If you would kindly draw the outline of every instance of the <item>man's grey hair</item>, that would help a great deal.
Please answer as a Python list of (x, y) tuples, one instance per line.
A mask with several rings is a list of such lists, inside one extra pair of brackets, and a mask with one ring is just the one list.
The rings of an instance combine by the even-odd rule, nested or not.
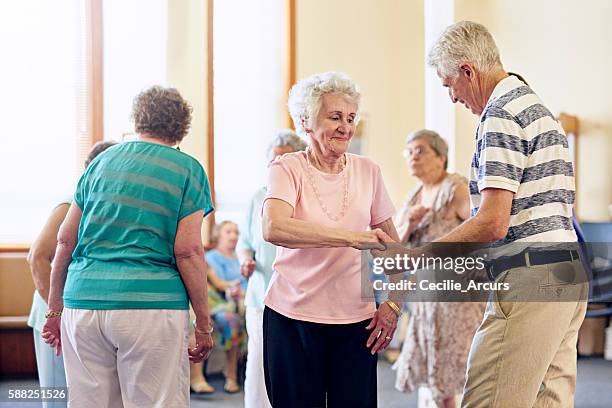
[(421, 139), (426, 139), (430, 147), (435, 151), (438, 156), (445, 156), (446, 159), (444, 164), (444, 168), (446, 171), (448, 164), (448, 145), (446, 141), (435, 131), (426, 129), (415, 131), (409, 134), (406, 139), (406, 145), (416, 140)]
[(469, 21), (461, 21), (446, 28), (430, 49), (427, 61), (428, 65), (436, 69), (440, 77), (454, 79), (459, 75), (460, 65), (470, 63), (478, 70), (482, 72), (489, 72), (497, 68), (502, 68), (499, 52), (494, 40), (487, 28), (480, 24)]
[(281, 129), (272, 140), (269, 145), (267, 151), (267, 156), (269, 157), (273, 149), (277, 147), (282, 147), (289, 146), (296, 152), (305, 150), (308, 144), (296, 134), (293, 130), (287, 129)]
[(345, 74), (340, 72), (330, 71), (328, 72), (316, 74), (298, 81), (289, 91), (288, 106), (297, 133), (304, 138), (307, 136), (302, 121), (303, 119), (308, 123), (317, 116), (321, 107), (321, 99), (323, 95), (330, 94), (343, 94), (350, 98), (355, 105), (356, 109), (356, 114), (355, 123), (357, 124), (359, 120), (359, 111), (361, 98), (361, 94), (355, 82)]

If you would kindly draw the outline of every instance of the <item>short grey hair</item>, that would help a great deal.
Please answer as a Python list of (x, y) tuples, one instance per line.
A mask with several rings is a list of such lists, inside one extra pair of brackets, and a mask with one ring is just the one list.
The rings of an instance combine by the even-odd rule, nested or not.
[(438, 74), (443, 78), (455, 79), (459, 74), (460, 65), (468, 62), (481, 72), (489, 72), (494, 69), (502, 67), (498, 49), (490, 32), (483, 25), (469, 21), (461, 21), (446, 28), (429, 51), (427, 64), (437, 70)]
[(272, 150), (277, 147), (282, 147), (289, 146), (296, 152), (305, 150), (308, 144), (301, 138), (292, 130), (288, 129), (281, 129), (272, 140), (268, 146), (267, 151), (267, 156), (270, 156)]
[(343, 94), (350, 98), (356, 107), (356, 114), (355, 123), (359, 122), (359, 111), (361, 98), (361, 94), (357, 85), (350, 77), (340, 72), (330, 71), (328, 72), (316, 74), (298, 81), (289, 91), (288, 104), (289, 112), (292, 118), (297, 133), (302, 137), (306, 137), (306, 133), (301, 120), (309, 121), (318, 115), (321, 106), (321, 99), (323, 95), (330, 94)]
[(173, 144), (180, 143), (187, 134), (191, 126), (192, 114), (193, 108), (181, 95), (176, 88), (168, 88), (156, 85), (143, 91), (134, 99), (132, 109), (132, 117), (136, 133), (145, 133), (151, 136)]
[(446, 141), (435, 131), (426, 129), (422, 129), (411, 133), (406, 137), (406, 145), (416, 140), (421, 139), (426, 139), (430, 147), (435, 151), (438, 156), (445, 156), (446, 158), (444, 165), (444, 169), (446, 170), (448, 166), (448, 145)]

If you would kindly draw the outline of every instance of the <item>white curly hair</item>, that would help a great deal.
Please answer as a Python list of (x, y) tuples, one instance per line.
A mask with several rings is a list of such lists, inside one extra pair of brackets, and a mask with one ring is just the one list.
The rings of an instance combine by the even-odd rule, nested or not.
[(340, 72), (330, 71), (328, 72), (316, 74), (298, 81), (289, 91), (288, 104), (289, 112), (294, 123), (296, 131), (300, 136), (305, 138), (307, 135), (302, 122), (309, 123), (312, 119), (316, 117), (321, 107), (321, 99), (324, 94), (343, 94), (350, 98), (355, 105), (356, 109), (356, 114), (355, 123), (357, 124), (359, 120), (359, 111), (361, 99), (361, 94), (359, 89), (355, 82), (347, 75)]

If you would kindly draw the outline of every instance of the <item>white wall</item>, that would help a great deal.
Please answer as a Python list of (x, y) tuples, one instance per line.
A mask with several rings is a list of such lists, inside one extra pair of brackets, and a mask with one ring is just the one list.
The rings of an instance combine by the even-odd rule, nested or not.
[(360, 86), (363, 94), (364, 153), (381, 166), (387, 187), (396, 205), (400, 204), (406, 192), (415, 180), (408, 177), (406, 166), (401, 154), (406, 134), (424, 126), (424, 45), (423, 0), (387, 0), (383, 1), (361, 0), (297, 0), (297, 79), (316, 73), (331, 70), (343, 71), (352, 77)]
[[(608, 21), (612, 13), (612, 2), (605, 0), (574, 1), (570, 0), (454, 0), (454, 20), (469, 19), (483, 23), (490, 29), (496, 39), (506, 68), (523, 74), (553, 113), (565, 112), (578, 116), (581, 122), (580, 153), (578, 160), (578, 213), (582, 220), (608, 220), (607, 207), (612, 199), (612, 104), (609, 100), (612, 90), (609, 74), (612, 63), (612, 48), (608, 43), (612, 35), (612, 25)], [(344, 71), (353, 77), (361, 87), (364, 95), (364, 153), (381, 165), (390, 194), (397, 206), (415, 180), (409, 177), (401, 153), (405, 134), (425, 125), (425, 71), (424, 0), (384, 0), (297, 0), (297, 78), (332, 69)], [(206, 163), (206, 2), (193, 0), (169, 1), (168, 81), (175, 84), (194, 105), (194, 121), (191, 132), (183, 144), (183, 149)], [(454, 151), (450, 161), (460, 173), (467, 174), (474, 147), (475, 117), (462, 107), (454, 107)]]
[[(612, 2), (608, 0), (592, 0), (579, 2), (571, 0), (519, 0), (507, 1), (485, 0), (455, 0), (455, 16), (457, 21), (465, 19), (480, 22), (489, 28), (497, 42), (505, 68), (523, 75), (553, 113), (565, 112), (579, 117), (581, 127), (578, 163), (578, 216), (584, 221), (600, 221), (609, 219), (607, 206), (612, 202), (612, 112), (610, 73), (612, 69), (612, 48), (609, 43), (612, 38)], [(462, 107), (457, 107), (457, 136), (464, 139), (465, 151), (457, 151), (457, 161), (469, 163), (471, 152), (467, 147), (472, 139), (476, 120)]]
[[(168, 84), (177, 88), (184, 98), (190, 102), (193, 108), (193, 117), (190, 132), (180, 144), (181, 150), (198, 159), (205, 169), (207, 168), (207, 134), (208, 114), (207, 91), (207, 16), (206, 1), (190, 0), (168, 0), (167, 80)], [(203, 240), (207, 243), (209, 228), (207, 224), (211, 217), (206, 217), (202, 232)]]
[(206, 169), (207, 153), (207, 46), (207, 18), (206, 1), (190, 0), (184, 0), (178, 1), (168, 0), (168, 29), (167, 52), (167, 68), (168, 84), (177, 88), (181, 94), (193, 105), (193, 117), (191, 129), (189, 133), (181, 144), (181, 150), (197, 158)]

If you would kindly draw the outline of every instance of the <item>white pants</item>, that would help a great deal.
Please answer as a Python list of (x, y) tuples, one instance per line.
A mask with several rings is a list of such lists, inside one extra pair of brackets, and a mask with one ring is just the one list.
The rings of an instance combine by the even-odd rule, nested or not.
[(187, 351), (189, 331), (188, 310), (90, 310), (65, 308), (62, 317), (62, 342), (69, 395), (69, 407), (115, 408), (150, 407), (189, 407), (189, 363)]
[(267, 395), (264, 376), (263, 357), (263, 310), (247, 306), (246, 309), (246, 327), (248, 335), (248, 351), (245, 377), (245, 408), (271, 408)]
[[(41, 332), (33, 328), (34, 343), (35, 347), (36, 360), (39, 378), (40, 387), (51, 387), (55, 388), (66, 387), (66, 379), (63, 361), (63, 356), (55, 356), (55, 349), (46, 344), (42, 338)], [(43, 408), (65, 408), (68, 404), (63, 401), (54, 401), (50, 402), (42, 402)]]

